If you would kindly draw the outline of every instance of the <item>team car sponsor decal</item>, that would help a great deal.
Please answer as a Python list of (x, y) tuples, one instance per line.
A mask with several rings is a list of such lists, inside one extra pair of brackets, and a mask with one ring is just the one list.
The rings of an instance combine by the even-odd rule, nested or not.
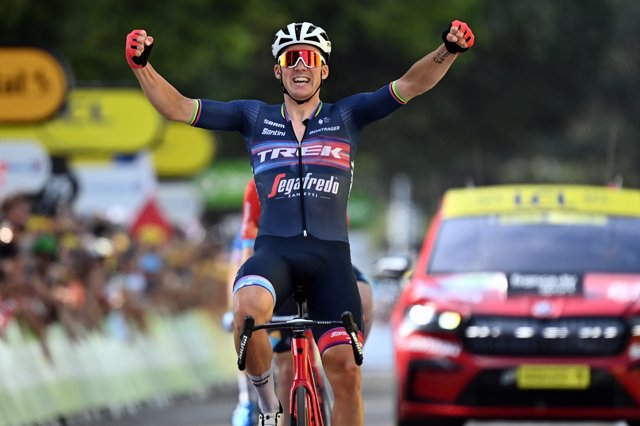
[(632, 216), (640, 217), (640, 194), (639, 190), (573, 185), (503, 185), (478, 188), (470, 188), (449, 190), (443, 202), (442, 214), (444, 218), (467, 216), (534, 211), (547, 211), (551, 210), (600, 214)]
[(513, 273), (508, 275), (508, 296), (523, 295), (560, 296), (574, 295), (582, 293), (582, 276), (578, 274), (562, 273), (563, 274), (540, 273)]

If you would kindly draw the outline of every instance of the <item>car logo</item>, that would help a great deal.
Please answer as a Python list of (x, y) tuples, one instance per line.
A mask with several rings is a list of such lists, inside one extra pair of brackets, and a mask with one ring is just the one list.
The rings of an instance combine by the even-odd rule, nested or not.
[(551, 315), (552, 311), (552, 305), (549, 301), (543, 300), (545, 301), (539, 301), (535, 303), (532, 307), (532, 314), (537, 317), (548, 317)]

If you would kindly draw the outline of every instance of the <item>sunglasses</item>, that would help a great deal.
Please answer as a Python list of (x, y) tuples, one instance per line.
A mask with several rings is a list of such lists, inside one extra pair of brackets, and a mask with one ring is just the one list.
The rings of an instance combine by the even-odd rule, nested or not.
[(278, 64), (281, 66), (291, 68), (295, 67), (301, 59), (305, 67), (311, 68), (323, 65), (325, 62), (321, 54), (315, 51), (311, 50), (292, 50), (282, 53), (278, 59)]

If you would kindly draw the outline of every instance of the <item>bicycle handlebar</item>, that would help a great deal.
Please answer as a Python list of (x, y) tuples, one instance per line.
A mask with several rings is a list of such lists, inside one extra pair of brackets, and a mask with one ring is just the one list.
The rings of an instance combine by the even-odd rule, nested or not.
[(346, 331), (349, 334), (354, 356), (355, 361), (358, 366), (362, 365), (363, 359), (363, 347), (361, 343), (358, 338), (358, 328), (354, 320), (351, 312), (345, 311), (342, 315), (342, 322)]
[(237, 363), (239, 370), (244, 371), (246, 363), (246, 354), (248, 341), (252, 334), (254, 329), (255, 321), (252, 316), (246, 316), (243, 325), (242, 335), (241, 333), (239, 348), (238, 357)]
[(240, 371), (244, 371), (246, 364), (247, 345), (253, 331), (272, 329), (289, 329), (294, 331), (298, 330), (302, 331), (305, 329), (317, 326), (343, 326), (350, 338), (352, 348), (356, 364), (360, 366), (363, 361), (363, 347), (357, 337), (358, 333), (358, 328), (350, 311), (345, 311), (342, 315), (342, 321), (326, 321), (312, 320), (304, 318), (295, 318), (291, 320), (280, 322), (271, 322), (258, 325), (255, 325), (255, 319), (251, 316), (246, 316), (244, 322), (240, 339), (237, 364)]

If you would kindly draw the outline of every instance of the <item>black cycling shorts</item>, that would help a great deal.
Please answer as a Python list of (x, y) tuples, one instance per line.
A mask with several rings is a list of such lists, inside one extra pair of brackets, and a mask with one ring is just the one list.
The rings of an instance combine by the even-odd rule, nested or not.
[[(255, 240), (254, 253), (239, 269), (234, 286), (234, 293), (246, 286), (260, 286), (271, 292), (275, 302), (274, 312), (278, 312), (290, 300), (295, 283), (303, 283), (307, 296), (307, 311), (310, 319), (325, 320), (340, 320), (343, 311), (351, 311), (360, 330), (362, 330), (362, 306), (351, 262), (349, 244), (341, 241), (333, 241), (321, 240), (311, 236), (280, 237), (268, 236), (260, 236)], [(348, 336), (342, 327), (315, 327), (313, 333), (320, 352), (339, 344), (351, 344)]]
[[(275, 353), (284, 353), (290, 351), (291, 348), (292, 330), (273, 330), (269, 332), (269, 337), (272, 344), (272, 348)], [(297, 305), (291, 296), (274, 312), (274, 317), (291, 317), (297, 315)], [(368, 278), (354, 265), (352, 265), (354, 275), (357, 283), (362, 283), (370, 285)], [(364, 334), (365, 330), (360, 329)]]

